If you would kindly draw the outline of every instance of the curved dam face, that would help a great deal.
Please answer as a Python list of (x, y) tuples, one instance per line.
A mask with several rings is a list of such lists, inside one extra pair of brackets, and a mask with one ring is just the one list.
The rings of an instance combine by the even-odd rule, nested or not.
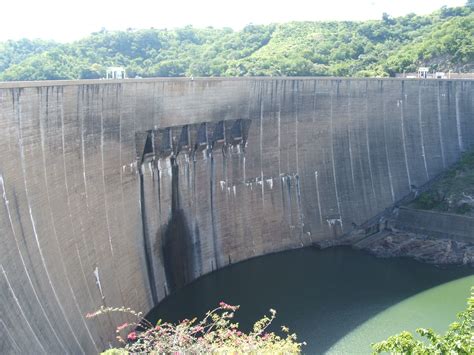
[(93, 353), (113, 343), (115, 326), (129, 318), (119, 313), (88, 320), (85, 315), (101, 306), (127, 306), (145, 313), (169, 293), (204, 274), (248, 258), (282, 250), (310, 245), (316, 241), (337, 238), (384, 210), (455, 162), (463, 151), (474, 145), (473, 81), (371, 79), (251, 78), (247, 79), (172, 79), (23, 83), (0, 84), (0, 334), (0, 353)]

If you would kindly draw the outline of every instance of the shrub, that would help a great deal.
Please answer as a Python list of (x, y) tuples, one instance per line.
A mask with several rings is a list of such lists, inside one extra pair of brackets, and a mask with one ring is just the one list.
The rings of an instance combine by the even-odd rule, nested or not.
[(464, 214), (469, 213), (472, 209), (471, 205), (470, 205), (467, 203), (463, 203), (458, 206), (456, 206), (454, 212), (460, 214)]
[(466, 169), (474, 169), (474, 151), (470, 151), (472, 152), (467, 152), (462, 155), (460, 162), (461, 168)]
[(281, 354), (296, 354), (301, 352), (301, 347), (306, 343), (298, 343), (296, 335), (290, 333), (287, 327), (281, 327), (284, 337), (271, 332), (266, 331), (276, 317), (276, 310), (270, 309), (270, 316), (265, 316), (254, 324), (252, 331), (248, 333), (240, 332), (238, 323), (232, 323), (232, 319), (239, 306), (232, 306), (221, 302), (217, 308), (207, 312), (205, 317), (200, 321), (196, 319), (188, 320), (175, 324), (159, 321), (155, 326), (146, 320), (141, 314), (128, 308), (122, 308), (102, 307), (97, 311), (86, 316), (91, 318), (112, 312), (125, 312), (136, 318), (136, 322), (124, 323), (116, 328), (116, 338), (124, 346), (120, 348), (110, 349), (103, 354), (112, 355), (120, 355), (132, 353), (148, 353), (199, 354), (203, 353), (218, 354), (264, 353)]
[(474, 354), (473, 315), (474, 317), (474, 286), (471, 290), (471, 295), (468, 299), (467, 309), (457, 315), (458, 321), (451, 324), (445, 335), (436, 334), (432, 329), (419, 328), (416, 331), (421, 337), (426, 339), (426, 341), (416, 339), (410, 332), (404, 331), (402, 333), (390, 337), (386, 340), (372, 345), (375, 354), (386, 352), (398, 354), (421, 354), (425, 355), (434, 354), (456, 354), (463, 355)]
[(441, 203), (443, 199), (441, 198), (437, 192), (438, 191), (431, 191), (429, 192), (425, 192), (421, 193), (419, 197), (414, 201), (416, 207), (422, 209), (426, 210), (430, 210), (434, 208)]

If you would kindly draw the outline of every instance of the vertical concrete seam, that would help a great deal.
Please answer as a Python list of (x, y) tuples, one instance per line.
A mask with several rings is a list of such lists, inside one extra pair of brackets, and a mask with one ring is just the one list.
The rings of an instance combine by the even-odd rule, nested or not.
[(2, 187), (2, 194), (4, 202), (5, 207), (7, 211), (10, 226), (15, 242), (19, 255), (21, 263), (29, 284), (32, 290), (36, 300), (40, 307), (41, 311), (45, 318), (47, 323), (51, 330), (54, 336), (60, 345), (60, 346), (66, 353), (67, 351), (59, 337), (49, 318), (43, 305), (40, 300), (32, 281), (30, 274), (28, 270), (19, 244), (17, 239), (17, 235), (15, 231), (7, 197), (3, 176), (0, 173), (0, 184)]
[(296, 81), (295, 100), (294, 99), (295, 105), (295, 145), (296, 165), (295, 188), (297, 205), (300, 231), (299, 235), (301, 246), (305, 245), (302, 238), (303, 234), (304, 222), (304, 218), (302, 206), (301, 193), (301, 182), (300, 178), (299, 161), (299, 135), (298, 130), (299, 110), (300, 96), (299, 81)]
[(405, 165), (407, 174), (408, 186), (408, 187), (410, 191), (412, 187), (410, 171), (408, 161), (408, 155), (406, 146), (405, 129), (405, 121), (404, 113), (405, 107), (405, 100), (406, 96), (405, 89), (405, 83), (403, 80), (401, 83), (401, 99), (399, 100), (400, 106), (399, 104), (400, 110), (400, 120), (402, 136), (402, 144), (404, 155)]
[[(137, 99), (138, 83), (135, 83), (130, 86), (133, 86), (133, 111), (132, 115), (133, 119), (133, 125), (132, 132), (137, 132), (137, 115), (136, 111), (137, 105)], [(136, 207), (140, 213), (140, 217), (143, 222), (142, 207), (141, 190), (141, 185), (140, 178), (136, 179), (137, 183), (137, 195), (138, 195)], [(136, 161), (135, 164), (135, 176), (140, 175), (141, 168)], [(150, 304), (154, 304), (154, 299), (150, 288), (149, 300)], [(163, 82), (161, 83), (162, 89), (162, 93), (164, 93), (164, 89), (165, 83)], [(142, 236), (141, 234), (142, 241), (145, 236), (142, 229)], [(142, 254), (142, 260), (146, 258), (146, 254)], [(165, 291), (167, 286), (165, 280)], [(148, 278), (148, 285), (151, 286)], [(144, 267), (147, 268), (146, 261)], [(141, 236), (137, 234), (137, 238)]]
[(79, 99), (78, 102), (78, 108), (77, 106), (80, 123), (81, 137), (81, 148), (82, 168), (84, 187), (85, 198), (86, 208), (89, 213), (88, 197), (87, 188), (87, 180), (86, 171), (85, 154), (84, 123), (83, 101), (84, 91), (84, 86), (82, 86), (81, 89), (81, 101), (80, 110), (79, 107)]
[(107, 231), (110, 249), (113, 260), (115, 259), (115, 256), (110, 229), (110, 225), (109, 221), (108, 212), (107, 198), (106, 191), (105, 175), (104, 152), (104, 115), (103, 111), (104, 101), (103, 92), (101, 92), (100, 98), (101, 102), (100, 109), (100, 122), (101, 126), (100, 139), (101, 165), (102, 178), (104, 198), (104, 208)]
[(368, 163), (369, 171), (371, 187), (375, 202), (376, 200), (377, 202), (377, 197), (375, 189), (375, 187), (373, 179), (373, 173), (371, 157), (370, 143), (369, 134), (369, 118), (368, 111), (369, 113), (368, 91), (368, 82), (366, 82), (366, 101), (365, 99), (366, 107), (366, 116), (365, 114), (366, 122), (365, 126), (366, 140), (367, 151)]
[[(15, 349), (19, 354), (22, 353), (22, 352), (18, 344), (3, 320), (3, 319), (0, 318), (0, 323), (4, 328), (8, 337), (9, 338), (11, 343)], [(64, 351), (66, 351), (65, 349)]]
[(315, 178), (316, 192), (318, 208), (319, 215), (321, 223), (325, 221), (323, 221), (321, 205), (320, 200), (319, 184), (318, 179), (318, 171), (316, 171), (314, 172)]
[(443, 168), (446, 168), (446, 164), (444, 148), (444, 143), (442, 129), (442, 123), (440, 95), (441, 97), (441, 82), (438, 82), (437, 103), (438, 125), (438, 129), (440, 145)]
[[(215, 179), (215, 163), (212, 148), (211, 146), (209, 154), (210, 154), (210, 200), (211, 216), (212, 238), (213, 251), (215, 267), (216, 269), (220, 268), (219, 256), (217, 240), (217, 233), (215, 223), (216, 223), (215, 208), (214, 204), (215, 194), (215, 189), (214, 185)], [(214, 271), (213, 267), (210, 268)], [(212, 260), (211, 263), (212, 265)]]
[[(121, 208), (120, 208), (123, 221), (127, 221), (127, 215), (125, 211), (125, 205), (124, 182), (123, 177), (125, 170), (122, 168), (124, 167), (123, 160), (123, 152), (122, 154), (123, 146), (123, 124), (122, 119), (123, 121), (123, 107), (122, 105), (124, 97), (123, 90), (124, 90), (123, 86), (120, 82), (116, 87), (117, 92), (116, 95), (117, 95), (119, 126), (119, 165), (121, 168), (119, 169), (120, 179)], [(155, 105), (153, 105), (154, 113), (155, 115)], [(154, 83), (154, 90), (156, 89), (156, 85)], [(129, 236), (123, 236), (126, 238)], [(122, 232), (123, 234), (123, 227)]]
[[(318, 171), (314, 171), (315, 179), (316, 194), (318, 209), (318, 213), (321, 224), (324, 222), (322, 216), (322, 212), (320, 198), (319, 188), (318, 175)], [(317, 82), (318, 81), (314, 80), (313, 93), (313, 98), (312, 119), (312, 124), (314, 125), (316, 121), (316, 108), (317, 86)], [(313, 125), (313, 140), (316, 141), (314, 131), (315, 133), (314, 127)]]
[[(60, 258), (63, 270), (76, 308), (80, 315), (81, 320), (95, 349), (99, 352), (99, 350), (87, 324), (85, 321), (84, 314), (80, 307), (72, 287), (62, 253), (56, 228), (53, 213), (51, 207), (46, 167), (46, 162), (44, 148), (44, 132), (42, 127), (42, 132), (41, 136), (42, 142), (41, 141), (43, 159), (44, 173), (48, 204), (50, 211), (53, 230), (60, 252)], [(71, 226), (72, 236), (74, 237), (76, 233), (73, 221), (72, 220), (72, 215), (69, 195), (70, 197), (67, 175), (65, 151), (65, 138), (64, 115), (64, 109), (63, 92), (61, 89), (60, 101), (59, 105), (60, 109), (61, 127), (61, 137), (64, 179), (66, 191), (66, 201), (69, 218)], [(86, 282), (86, 288), (88, 288), (88, 284)]]
[(383, 88), (382, 86), (382, 122), (383, 126), (384, 142), (384, 147), (387, 165), (389, 182), (392, 201), (392, 204), (396, 199), (394, 191), (392, 175), (391, 164), (388, 151), (387, 137), (386, 126), (387, 126), (386, 121), (386, 108)]
[[(80, 138), (81, 149), (80, 147), (81, 155), (82, 175), (84, 186), (84, 199), (86, 207), (86, 215), (90, 217), (89, 203), (88, 201), (89, 199), (87, 191), (87, 183), (85, 154), (84, 123), (84, 113), (83, 109), (84, 93), (84, 86), (79, 86), (77, 93), (77, 105), (76, 109), (79, 122), (79, 126), (81, 139)], [(84, 224), (83, 219), (79, 213), (78, 220), (80, 224), (81, 234), (81, 241), (86, 249), (88, 244), (83, 232)], [(89, 253), (86, 253), (87, 259), (89, 266), (93, 267), (94, 263), (91, 263)], [(88, 286), (88, 291), (91, 298), (91, 303), (94, 304), (94, 298), (91, 291)], [(80, 264), (83, 265), (81, 260), (79, 257)], [(86, 277), (85, 273), (83, 268), (84, 277)], [(96, 248), (94, 244), (94, 251)]]
[(421, 85), (421, 80), (418, 84), (418, 120), (420, 128), (420, 140), (422, 152), (422, 156), (426, 175), (427, 179), (426, 181), (430, 180), (430, 178), (427, 165), (427, 161), (425, 151), (424, 139), (423, 134), (422, 113), (422, 99), (421, 90), (422, 86)]
[(46, 355), (47, 353), (45, 349), (39, 339), (37, 335), (33, 329), (28, 319), (23, 310), (15, 293), (9, 280), (6, 272), (2, 264), (0, 264), (1, 269), (8, 286), (10, 292), (20, 312), (22, 317), (26, 323), (29, 329), (37, 342), (39, 346)]
[(151, 247), (148, 244), (148, 240), (149, 236), (147, 224), (147, 215), (145, 203), (144, 182), (144, 169), (142, 164), (140, 168), (140, 199), (141, 211), (142, 223), (143, 243), (145, 256), (146, 268), (153, 305), (154, 306), (158, 305), (157, 288), (153, 267), (152, 261), (152, 257), (150, 254)]
[(349, 80), (348, 97), (348, 106), (347, 104), (348, 112), (349, 122), (347, 126), (348, 136), (348, 143), (349, 151), (350, 165), (351, 179), (353, 192), (354, 191), (356, 190), (355, 185), (355, 180), (353, 159), (352, 142), (351, 138), (352, 112), (351, 91), (350, 81)]
[(455, 103), (456, 123), (458, 143), (458, 144), (460, 152), (464, 152), (463, 140), (463, 136), (461, 124), (460, 112), (459, 101), (459, 97), (460, 93), (458, 89), (458, 83), (456, 83), (455, 88)]
[(63, 306), (60, 301), (48, 270), (46, 265), (46, 261), (43, 253), (36, 228), (36, 224), (34, 220), (33, 214), (30, 201), (26, 178), (26, 171), (24, 149), (23, 143), (22, 128), (22, 119), (21, 106), (19, 101), (20, 99), (18, 96), (18, 103), (14, 113), (17, 118), (18, 123), (18, 127), (20, 154), (21, 165), (23, 174), (23, 179), (25, 190), (25, 194), (27, 202), (31, 224), (32, 225), (33, 233), (42, 263), (44, 269), (50, 286), (56, 301), (67, 324), (70, 330), (75, 341), (81, 350), (82, 353), (85, 353), (70, 323)]
[(335, 195), (341, 227), (342, 232), (344, 232), (343, 223), (341, 212), (341, 208), (337, 184), (337, 177), (335, 164), (334, 145), (334, 138), (333, 115), (333, 96), (334, 94), (333, 81), (331, 81), (331, 85), (330, 106), (330, 146), (333, 177), (335, 189)]
[(403, 88), (402, 90), (402, 100), (400, 100), (400, 120), (402, 136), (402, 144), (404, 155), (405, 164), (408, 182), (408, 186), (409, 190), (411, 190), (412, 182), (411, 183), (411, 178), (408, 161), (408, 157), (406, 145), (405, 131), (404, 116), (404, 106), (405, 101), (403, 99)]
[(84, 266), (82, 262), (79, 249), (76, 243), (75, 245), (76, 253), (78, 257), (79, 264), (81, 269), (81, 272), (83, 277), (83, 281), (86, 286), (86, 290), (89, 298), (90, 303), (93, 305), (94, 303), (92, 293), (88, 284), (87, 279), (85, 272)]
[(109, 243), (112, 259), (113, 271), (120, 295), (122, 306), (125, 306), (121, 283), (119, 277), (117, 277), (117, 272), (115, 254), (112, 241), (112, 237), (110, 229), (110, 224), (108, 212), (107, 192), (105, 180), (105, 174), (104, 151), (104, 111), (104, 94), (103, 89), (100, 93), (100, 120), (101, 128), (100, 137), (101, 141), (100, 142), (101, 164), (102, 179), (104, 198), (104, 204), (106, 224)]

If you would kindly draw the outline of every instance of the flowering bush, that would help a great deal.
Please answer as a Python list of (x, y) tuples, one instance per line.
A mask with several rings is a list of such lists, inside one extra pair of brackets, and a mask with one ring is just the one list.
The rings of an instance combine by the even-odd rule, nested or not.
[[(269, 353), (275, 354), (300, 353), (303, 343), (298, 343), (296, 335), (290, 333), (287, 327), (281, 326), (284, 337), (266, 331), (276, 316), (276, 310), (270, 309), (270, 316), (265, 316), (254, 324), (253, 329), (250, 333), (245, 333), (239, 330), (239, 324), (231, 322), (235, 312), (240, 306), (234, 306), (221, 302), (217, 308), (207, 312), (205, 318), (198, 322), (196, 318), (191, 320), (186, 319), (177, 324), (173, 324), (160, 321), (155, 325), (143, 318), (142, 314), (134, 311), (129, 308), (120, 308), (102, 307), (97, 311), (86, 316), (92, 318), (109, 312), (124, 312), (130, 314), (136, 318), (136, 322), (124, 323), (116, 328), (116, 338), (124, 347), (117, 349), (110, 349), (103, 354), (154, 353), (193, 354), (210, 353), (214, 354)], [(144, 330), (137, 331), (137, 327)]]

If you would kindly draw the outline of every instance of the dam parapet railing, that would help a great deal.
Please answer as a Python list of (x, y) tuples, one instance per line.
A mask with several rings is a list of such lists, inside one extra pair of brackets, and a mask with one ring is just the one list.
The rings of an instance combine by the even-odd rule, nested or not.
[(426, 81), (426, 80), (439, 82), (454, 81), (469, 81), (474, 80), (474, 77), (460, 77), (437, 79), (409, 78), (397, 77), (335, 77), (325, 76), (319, 77), (309, 76), (293, 77), (261, 76), (246, 76), (244, 77), (161, 77), (139, 78), (113, 79), (91, 79), (69, 80), (55, 80), (21, 81), (0, 81), (0, 89), (36, 87), (55, 86), (95, 85), (99, 84), (123, 84), (127, 83), (131, 84), (138, 83), (163, 82), (188, 82), (235, 81), (255, 81), (294, 80), (298, 81), (302, 80), (307, 81), (318, 80), (341, 81)]

